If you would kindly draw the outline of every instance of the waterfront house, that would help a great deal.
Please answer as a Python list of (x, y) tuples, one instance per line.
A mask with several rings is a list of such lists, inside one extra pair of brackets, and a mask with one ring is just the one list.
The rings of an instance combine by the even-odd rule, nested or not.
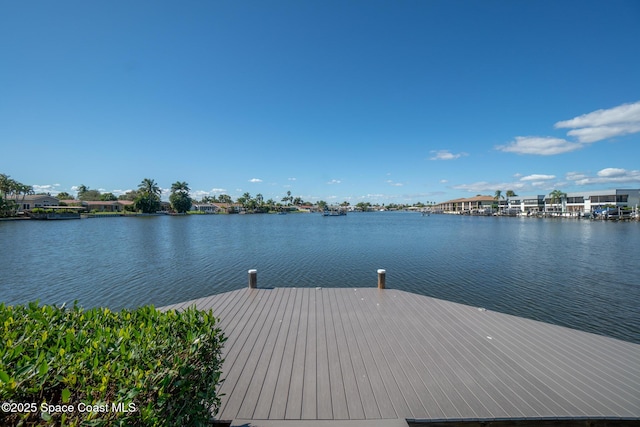
[(640, 189), (614, 189), (610, 190), (604, 190), (576, 193), (568, 193), (564, 201), (565, 212), (574, 213), (592, 213), (596, 210), (606, 206), (622, 208), (636, 208), (640, 203)]
[(25, 195), (23, 196), (10, 196), (6, 198), (9, 200), (14, 200), (18, 205), (18, 212), (22, 212), (26, 210), (29, 210), (37, 208), (42, 208), (59, 205), (59, 199), (49, 195)]
[(242, 210), (242, 205), (235, 203), (230, 204), (226, 203), (218, 203), (220, 202), (212, 203), (199, 203), (193, 202), (191, 209), (195, 211), (207, 213), (238, 213)]
[(83, 201), (82, 204), (88, 212), (121, 212), (123, 209), (123, 205), (118, 202), (120, 201)]
[(538, 195), (515, 196), (506, 200), (497, 201), (493, 196), (480, 195), (475, 197), (454, 199), (434, 205), (432, 211), (437, 212), (463, 214), (476, 214), (492, 212), (495, 206), (499, 205), (499, 212), (518, 212), (533, 214), (541, 212), (550, 213), (567, 213), (573, 215), (588, 214), (606, 206), (611, 207), (635, 209), (640, 205), (640, 189), (611, 189), (582, 192), (569, 192), (560, 200), (552, 200), (548, 194)]
[(122, 207), (122, 211), (124, 211), (126, 207), (131, 207), (130, 211), (131, 210), (133, 210), (133, 208), (134, 202), (129, 200), (118, 200), (118, 202)]
[(459, 214), (468, 213), (487, 213), (491, 211), (493, 204), (497, 202), (493, 196), (485, 195), (479, 195), (471, 198), (461, 198), (447, 201), (434, 206), (433, 210), (448, 213), (455, 213)]
[[(297, 208), (299, 211), (304, 212), (314, 212), (318, 211), (316, 207), (314, 205), (310, 205), (306, 204), (308, 205), (298, 205)], [(352, 206), (350, 210), (354, 210)]]
[(192, 205), (191, 210), (204, 213), (213, 214), (218, 213), (220, 210), (220, 206), (219, 208), (218, 204), (212, 203), (192, 203)]
[(85, 201), (73, 199), (69, 199), (65, 200), (60, 200), (60, 206), (81, 207), (88, 212), (124, 212), (126, 207), (133, 206), (134, 202), (128, 200), (106, 201)]
[(552, 200), (549, 195), (518, 196), (509, 200), (508, 207), (511, 209), (518, 209), (522, 212), (527, 213), (536, 213), (540, 212), (553, 213), (564, 213), (572, 215), (578, 215), (592, 213), (596, 210), (606, 206), (624, 208), (636, 208), (640, 203), (640, 189), (611, 189), (609, 190), (600, 190), (584, 192), (569, 192), (560, 200)]
[(514, 198), (510, 198), (507, 202), (508, 209), (511, 210), (518, 211), (523, 213), (532, 214), (545, 211), (545, 195), (535, 195), (531, 196), (515, 196)]

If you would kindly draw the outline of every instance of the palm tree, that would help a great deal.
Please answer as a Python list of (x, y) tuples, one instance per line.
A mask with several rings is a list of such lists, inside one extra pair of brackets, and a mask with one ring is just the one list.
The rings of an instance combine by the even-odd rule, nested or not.
[(283, 202), (287, 202), (287, 205), (290, 205), (293, 200), (293, 197), (291, 195), (291, 191), (287, 191), (287, 196), (283, 197), (281, 201)]
[(271, 198), (266, 201), (266, 206), (267, 206), (269, 211), (272, 211), (276, 203), (273, 199), (272, 200)]
[(148, 195), (154, 195), (159, 198), (161, 194), (161, 190), (159, 186), (155, 182), (153, 179), (145, 178), (138, 186), (139, 191)]
[(146, 178), (138, 185), (138, 195), (135, 200), (135, 205), (136, 209), (140, 210), (144, 213), (154, 213), (160, 209), (160, 200), (161, 190), (154, 180)]
[(6, 196), (11, 190), (12, 189), (14, 180), (11, 179), (8, 175), (4, 174), (0, 174), (0, 191), (2, 194), (2, 198), (5, 198)]
[(249, 192), (245, 192), (242, 196), (237, 199), (237, 202), (243, 206), (243, 208), (248, 209), (250, 206), (252, 198)]
[(82, 200), (83, 196), (83, 194), (87, 192), (89, 188), (83, 184), (82, 184), (77, 187), (77, 196), (79, 200)]
[(17, 182), (15, 182), (14, 188), (15, 198), (17, 203), (17, 201), (19, 196), (22, 195), (22, 196), (19, 203), (18, 204), (18, 208), (20, 211), (20, 205), (21, 207), (23, 203), (26, 195), (33, 194), (34, 194), (34, 191), (32, 186), (24, 184)]
[(172, 208), (179, 213), (185, 213), (190, 209), (192, 204), (192, 200), (189, 195), (189, 190), (188, 183), (178, 181), (173, 183), (171, 187), (170, 203)]
[[(18, 202), (18, 195), (23, 194), (22, 200), (20, 204), (24, 201), (24, 197), (26, 194), (33, 193), (32, 187), (23, 184), (15, 180), (4, 174), (0, 174), (0, 190), (3, 196), (0, 201), (2, 205), (3, 215), (10, 216), (15, 215), (19, 205)], [(13, 200), (9, 201), (7, 196), (10, 196)]]
[(173, 183), (171, 187), (172, 194), (173, 193), (180, 192), (184, 193), (188, 193), (190, 190), (189, 186), (188, 188), (188, 183), (184, 182), (176, 181), (178, 182)]
[[(561, 201), (566, 197), (566, 193), (565, 193), (558, 189), (554, 190), (549, 194), (551, 203), (552, 205), (556, 204)], [(562, 206), (561, 209), (562, 211)]]
[(255, 197), (255, 201), (259, 209), (262, 209), (264, 204), (264, 198), (262, 194), (260, 193), (258, 193)]
[(494, 200), (498, 201), (497, 202), (498, 210), (499, 210), (500, 203), (500, 199), (504, 199), (504, 197), (501, 190), (497, 190), (495, 191)]
[(510, 198), (515, 197), (517, 197), (517, 194), (512, 190), (507, 190), (506, 193), (506, 198), (508, 207), (511, 208), (510, 203)]

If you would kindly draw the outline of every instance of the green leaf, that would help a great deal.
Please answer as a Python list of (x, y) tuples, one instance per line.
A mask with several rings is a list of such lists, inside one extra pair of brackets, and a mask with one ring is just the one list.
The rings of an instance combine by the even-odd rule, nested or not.
[(9, 375), (5, 372), (4, 371), (0, 371), (0, 380), (4, 382), (5, 383), (9, 383), (11, 379)]
[(62, 399), (63, 403), (68, 403), (71, 396), (71, 391), (67, 388), (65, 388), (62, 392)]
[(42, 362), (38, 367), (38, 371), (41, 376), (45, 376), (49, 369), (49, 365), (45, 362)]

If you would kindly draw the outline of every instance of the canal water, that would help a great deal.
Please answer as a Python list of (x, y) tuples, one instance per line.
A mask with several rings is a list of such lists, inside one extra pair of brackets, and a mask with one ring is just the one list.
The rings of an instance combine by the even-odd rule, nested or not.
[(452, 216), (396, 212), (352, 213), (341, 217), (324, 217), (318, 214), (121, 217), (60, 221), (0, 221), (0, 302), (15, 304), (37, 300), (48, 304), (78, 301), (83, 307), (106, 306), (115, 309), (150, 304), (160, 306), (246, 287), (248, 269), (258, 269), (258, 287), (376, 287), (378, 268), (387, 269), (386, 286), (640, 343), (640, 224), (578, 220)]

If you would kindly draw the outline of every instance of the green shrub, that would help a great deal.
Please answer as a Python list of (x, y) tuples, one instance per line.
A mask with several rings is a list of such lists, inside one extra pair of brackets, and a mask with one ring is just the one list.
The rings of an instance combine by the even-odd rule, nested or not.
[[(206, 425), (221, 406), (217, 388), (221, 381), (221, 350), (225, 339), (212, 312), (197, 311), (194, 307), (180, 312), (173, 311), (161, 312), (151, 306), (117, 312), (104, 308), (84, 310), (75, 304), (72, 308), (31, 304), (12, 306), (0, 305), (0, 402), (14, 402), (14, 408), (4, 407), (0, 415), (0, 425), (63, 425), (120, 426)], [(27, 408), (17, 403), (34, 405)], [(50, 405), (68, 405), (57, 408)], [(22, 408), (21, 414), (14, 411)]]

